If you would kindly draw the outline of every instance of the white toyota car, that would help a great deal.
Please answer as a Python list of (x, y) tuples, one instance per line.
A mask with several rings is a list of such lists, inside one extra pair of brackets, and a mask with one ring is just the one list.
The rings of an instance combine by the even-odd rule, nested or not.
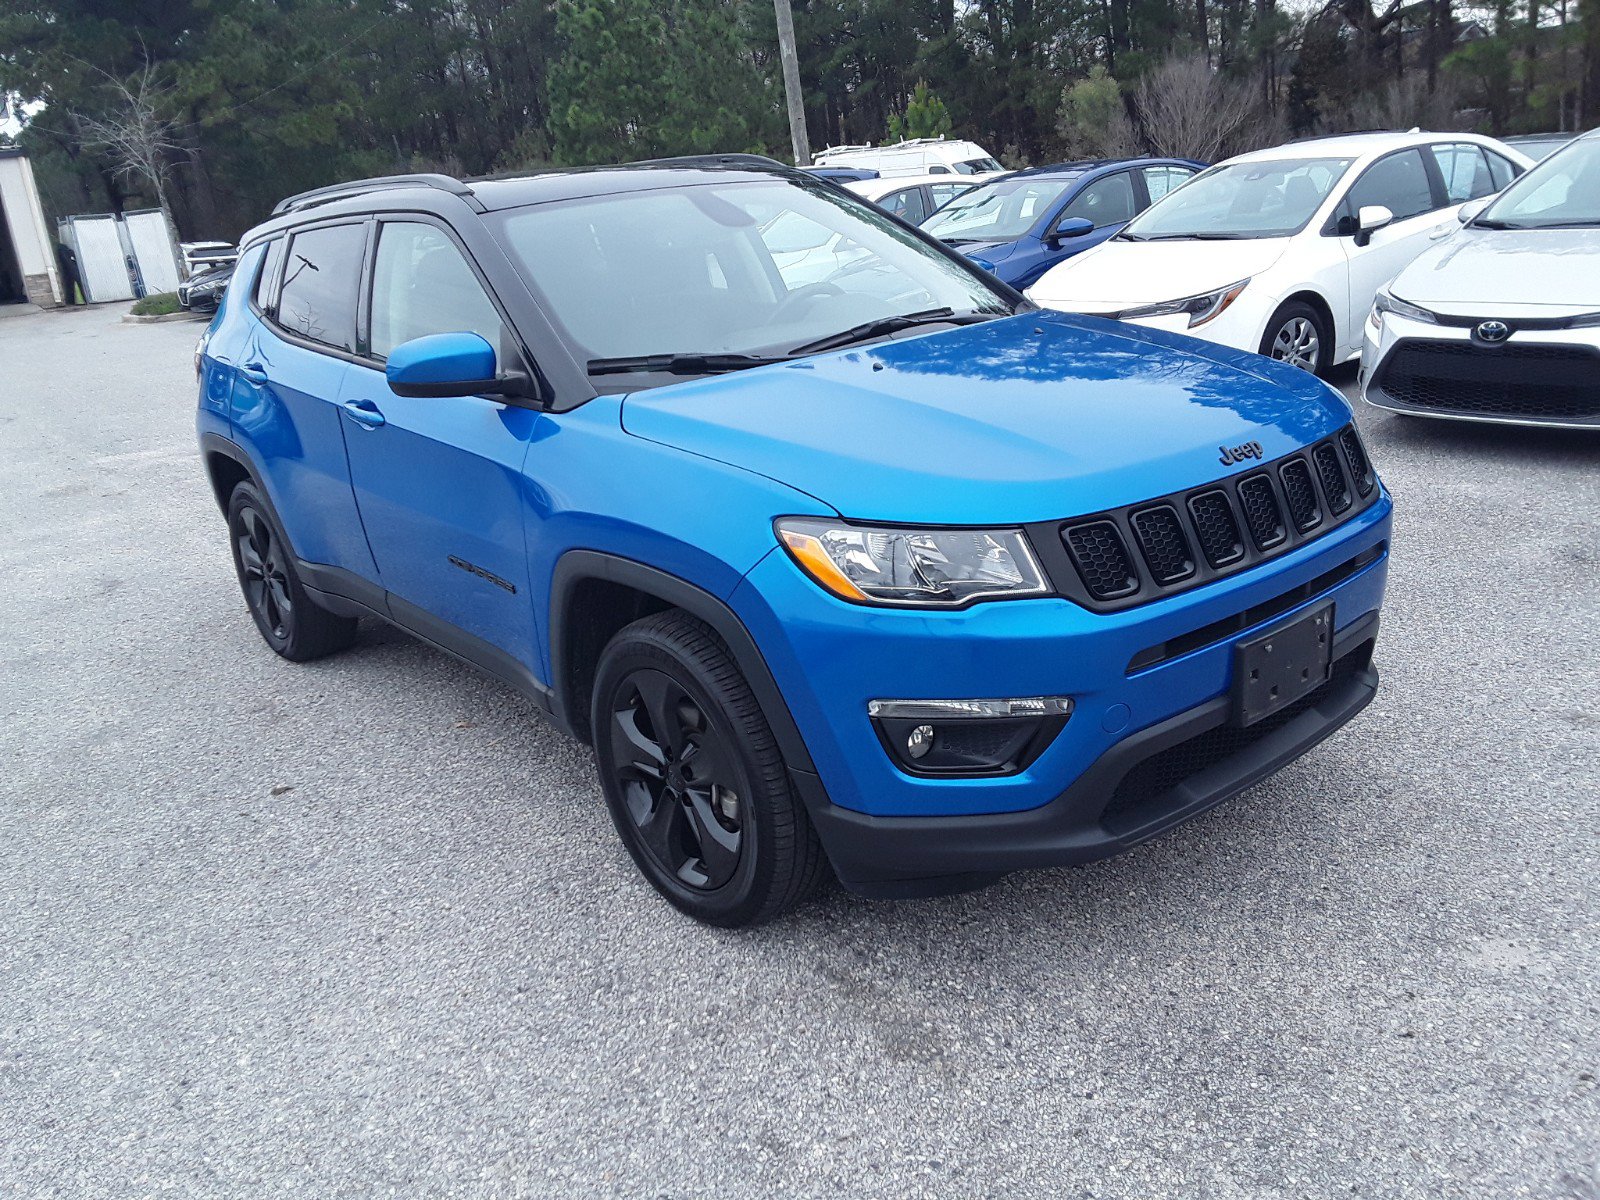
[(1461, 207), (1462, 228), (1415, 260), (1378, 294), (1367, 323), (1361, 373), (1364, 399), (1376, 406), (1412, 415), (1520, 424), (1600, 428), (1600, 130), (1595, 130), (1546, 158), (1495, 199)]
[(1318, 372), (1360, 354), (1363, 326), (1377, 290), (1435, 240), (1455, 229), (1454, 208), (1505, 187), (1533, 161), (1491, 137), (1412, 132), (1336, 136), (1306, 140), (1238, 156), (1202, 172), (1133, 219), (1119, 235), (1047, 272), (1027, 293), (1041, 307), (1137, 322), (1260, 353)]

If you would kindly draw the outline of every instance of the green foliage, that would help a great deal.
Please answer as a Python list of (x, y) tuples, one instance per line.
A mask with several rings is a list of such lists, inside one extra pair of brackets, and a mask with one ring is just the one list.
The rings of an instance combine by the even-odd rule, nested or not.
[(153, 293), (135, 301), (130, 311), (135, 316), (148, 316), (169, 315), (182, 310), (176, 293), (166, 292), (164, 293)]
[(1136, 143), (1120, 86), (1103, 65), (1096, 64), (1085, 78), (1078, 80), (1063, 90), (1057, 114), (1057, 133), (1061, 140), (1067, 158), (1108, 157), (1132, 152)]
[(550, 83), (554, 159), (565, 164), (619, 162), (644, 157), (757, 148), (761, 114), (776, 102), (743, 44), (735, 5), (694, 0), (556, 0), (555, 33), (564, 51), (552, 67)]
[(949, 135), (953, 128), (951, 117), (945, 105), (939, 97), (932, 93), (924, 81), (918, 81), (903, 113), (890, 115), (888, 123), (889, 145), (906, 139), (933, 138)]

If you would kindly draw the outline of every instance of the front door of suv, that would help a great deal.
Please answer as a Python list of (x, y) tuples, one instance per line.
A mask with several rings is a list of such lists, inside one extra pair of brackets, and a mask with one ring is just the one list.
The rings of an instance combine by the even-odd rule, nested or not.
[(397, 345), (423, 335), (468, 331), (478, 333), (496, 347), (502, 370), (521, 357), (499, 311), (462, 249), (441, 225), (411, 218), (379, 220), (369, 276), (369, 317), (365, 360), (350, 366), (342, 394), (351, 476), (360, 514), (392, 608), (399, 619), (450, 647), (456, 628), (530, 666), (536, 662), (523, 521), (525, 483), (521, 471), (540, 414), (486, 397), (413, 398), (397, 396), (388, 386), (382, 363)]

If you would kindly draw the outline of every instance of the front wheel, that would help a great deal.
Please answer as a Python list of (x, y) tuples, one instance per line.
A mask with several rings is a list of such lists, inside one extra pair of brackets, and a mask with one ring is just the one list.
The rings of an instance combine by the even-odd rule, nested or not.
[(1259, 353), (1319, 375), (1324, 375), (1331, 363), (1331, 333), (1322, 315), (1310, 305), (1300, 301), (1291, 301), (1278, 309), (1268, 323)]
[(706, 625), (676, 609), (629, 624), (608, 643), (598, 664), (591, 714), (595, 751), (605, 799), (618, 833), (641, 872), (671, 904), (703, 922), (724, 927), (751, 925), (776, 917), (806, 898), (824, 870), (820, 845), (801, 802), (792, 794), (781, 755), (755, 697), (721, 643)]

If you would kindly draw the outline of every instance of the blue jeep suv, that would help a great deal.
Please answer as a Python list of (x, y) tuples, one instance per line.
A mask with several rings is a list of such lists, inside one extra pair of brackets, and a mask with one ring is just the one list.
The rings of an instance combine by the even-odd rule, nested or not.
[[(639, 869), (670, 902), (701, 920), (731, 927), (770, 918), (799, 902), (827, 868), (860, 894), (904, 898), (979, 886), (1013, 870), (1083, 862), (1131, 847), (1228, 798), (1306, 751), (1368, 704), (1378, 683), (1372, 662), (1392, 511), (1340, 396), (1308, 374), (1251, 354), (1101, 319), (1044, 313), (952, 251), (826, 182), (761, 159), (730, 155), (472, 182), (424, 175), (362, 181), (292, 197), (244, 239), (234, 279), (199, 349), (199, 438), (251, 616), (272, 650), (298, 662), (349, 647), (361, 617), (385, 619), (530, 696), (560, 728), (592, 745), (609, 814)], [(804, 254), (788, 252), (796, 222), (818, 227)]]

